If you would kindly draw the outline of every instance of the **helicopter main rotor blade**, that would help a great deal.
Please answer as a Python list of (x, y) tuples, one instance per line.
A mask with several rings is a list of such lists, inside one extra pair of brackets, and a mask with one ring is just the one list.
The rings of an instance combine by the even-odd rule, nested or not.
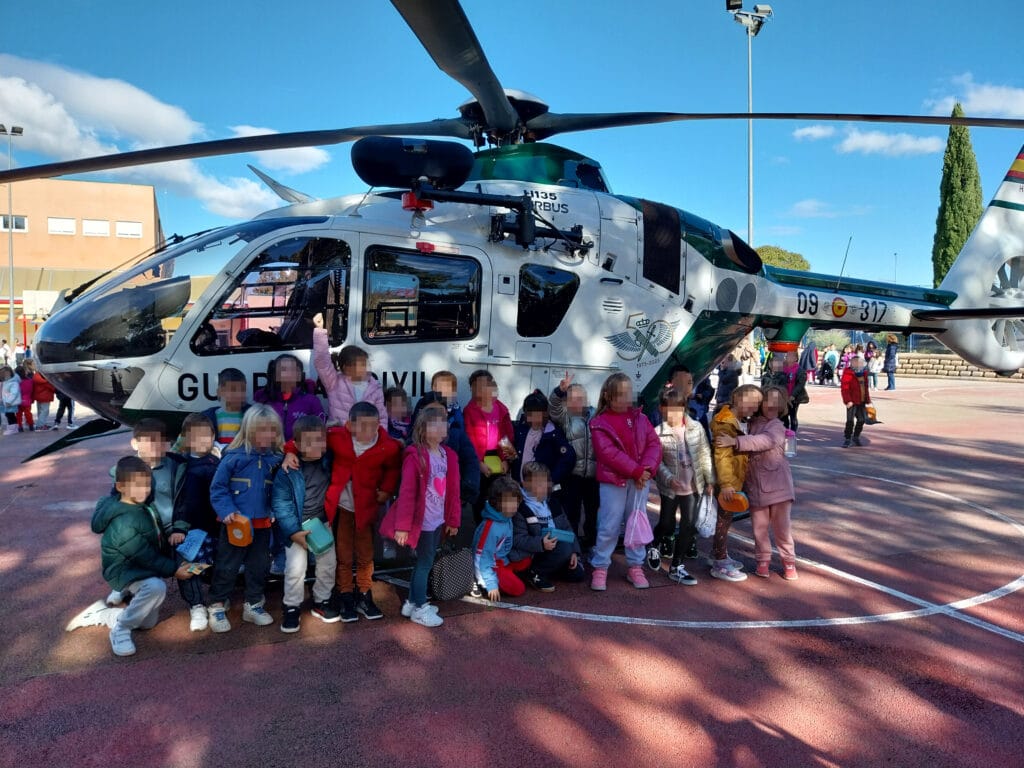
[(897, 123), (950, 126), (955, 125), (978, 127), (1024, 128), (1024, 119), (1019, 118), (930, 116), (890, 114), (814, 113), (723, 112), (719, 113), (631, 112), (621, 113), (564, 114), (546, 113), (528, 121), (527, 128), (534, 139), (541, 140), (560, 133), (606, 128), (680, 121), (717, 120), (774, 120), (832, 122)]
[(19, 168), (0, 172), (0, 183), (84, 173), (157, 163), (221, 155), (315, 146), (322, 146), (354, 141), (365, 136), (390, 135), (419, 136), (438, 136), (470, 140), (472, 133), (468, 125), (461, 119), (438, 119), (427, 122), (355, 127), (341, 129), (270, 134), (218, 140), (135, 151)]
[(463, 10), (456, 0), (391, 0), (393, 4), (439, 68), (462, 85), (476, 98), (485, 116), (488, 129), (499, 134), (509, 134), (519, 123), (518, 117), (493, 71)]

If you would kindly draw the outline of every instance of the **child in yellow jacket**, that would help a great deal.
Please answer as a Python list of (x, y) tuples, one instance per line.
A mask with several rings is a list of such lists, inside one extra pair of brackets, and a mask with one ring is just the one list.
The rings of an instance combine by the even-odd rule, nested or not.
[[(730, 502), (737, 491), (742, 491), (747, 469), (747, 455), (736, 451), (734, 447), (720, 444), (717, 438), (721, 436), (735, 437), (747, 433), (744, 424), (760, 408), (762, 393), (757, 386), (748, 384), (737, 387), (731, 395), (730, 403), (720, 408), (713, 418), (711, 425), (715, 469), (718, 479), (720, 501)], [(735, 582), (746, 580), (746, 575), (742, 571), (742, 564), (729, 557), (727, 550), (727, 537), (731, 526), (733, 513), (723, 508), (720, 502), (712, 547), (714, 562), (711, 572), (712, 577)]]

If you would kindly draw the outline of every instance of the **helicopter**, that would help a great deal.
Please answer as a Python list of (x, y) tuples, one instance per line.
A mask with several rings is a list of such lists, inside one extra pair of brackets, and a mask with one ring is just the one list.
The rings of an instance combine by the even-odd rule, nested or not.
[(491, 369), (508, 403), (517, 403), (532, 390), (550, 391), (568, 369), (592, 394), (613, 371), (630, 374), (643, 401), (653, 401), (674, 365), (685, 364), (699, 381), (754, 328), (760, 328), (774, 351), (793, 349), (811, 327), (927, 333), (971, 362), (1006, 375), (1024, 366), (1024, 150), (1018, 155), (980, 222), (938, 289), (773, 268), (736, 234), (684, 209), (615, 193), (597, 160), (546, 141), (559, 133), (686, 120), (755, 119), (892, 122), (1024, 128), (1022, 119), (797, 113), (694, 113), (650, 112), (559, 114), (534, 95), (501, 87), (458, 0), (391, 2), (439, 68), (471, 93), (455, 118), (225, 139), (0, 171), (0, 183), (223, 154), (352, 142), (352, 164), (370, 192), (317, 200), (252, 169), (287, 205), (251, 220), (173, 240), (120, 271), (63, 292), (35, 337), (37, 367), (57, 388), (103, 416), (61, 439), (45, 452), (153, 415), (172, 423), (215, 402), (218, 371), (231, 366), (246, 372), (252, 392), (266, 383), (267, 363), (283, 352), (294, 353), (310, 372), (313, 318), (321, 313), (332, 351), (350, 343), (366, 347), (384, 387), (402, 386), (413, 399), (427, 392), (433, 371), (453, 370), (463, 382), (473, 369)]

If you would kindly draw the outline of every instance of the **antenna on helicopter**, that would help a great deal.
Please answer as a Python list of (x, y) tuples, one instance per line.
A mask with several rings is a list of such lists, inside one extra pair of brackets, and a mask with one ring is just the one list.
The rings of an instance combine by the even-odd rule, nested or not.
[(850, 235), (839, 274), (834, 291), (838, 293), (842, 278), (845, 271), (845, 267), (852, 241), (852, 235)]

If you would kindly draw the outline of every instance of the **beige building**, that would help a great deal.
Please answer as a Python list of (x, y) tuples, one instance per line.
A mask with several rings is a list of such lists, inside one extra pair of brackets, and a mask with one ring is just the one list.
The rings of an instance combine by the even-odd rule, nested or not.
[[(26, 317), (21, 310), (24, 291), (56, 291), (74, 287), (91, 278), (153, 249), (164, 240), (153, 186), (113, 183), (46, 179), (13, 182), (11, 191), (13, 200), (14, 308), (17, 337), (31, 339), (42, 317)], [(0, 335), (8, 336), (8, 310), (12, 292), (6, 259), (0, 266)], [(0, 185), (0, 248), (6, 255), (11, 243), (7, 185)]]

